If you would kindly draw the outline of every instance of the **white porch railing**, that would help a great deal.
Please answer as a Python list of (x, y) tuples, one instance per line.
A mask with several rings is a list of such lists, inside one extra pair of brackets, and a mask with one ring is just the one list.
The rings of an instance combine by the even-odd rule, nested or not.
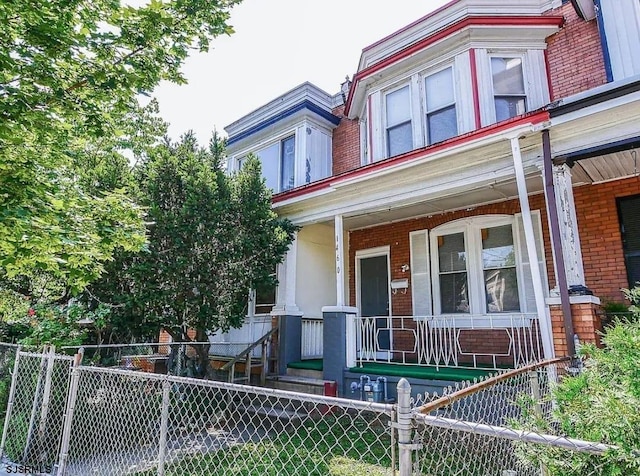
[(484, 368), (517, 367), (543, 358), (543, 353), (537, 316), (533, 314), (497, 314), (479, 315), (456, 315), (426, 316), (391, 316), (356, 317), (356, 335), (357, 343), (356, 364), (361, 365), (365, 362), (378, 362), (435, 366)]
[(316, 318), (306, 317), (302, 319), (301, 342), (301, 359), (315, 359), (323, 357), (323, 322), (322, 318)]

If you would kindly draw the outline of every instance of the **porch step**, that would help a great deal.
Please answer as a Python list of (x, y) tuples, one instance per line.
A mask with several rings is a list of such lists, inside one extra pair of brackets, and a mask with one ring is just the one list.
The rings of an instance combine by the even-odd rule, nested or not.
[(300, 368), (295, 368), (287, 367), (287, 376), (296, 377), (301, 377), (322, 380), (323, 376), (323, 371), (321, 370), (304, 369)]
[(292, 375), (286, 375), (282, 376), (268, 377), (266, 381), (266, 387), (277, 389), (317, 395), (324, 395), (324, 384), (332, 381), (330, 381), (311, 377)]

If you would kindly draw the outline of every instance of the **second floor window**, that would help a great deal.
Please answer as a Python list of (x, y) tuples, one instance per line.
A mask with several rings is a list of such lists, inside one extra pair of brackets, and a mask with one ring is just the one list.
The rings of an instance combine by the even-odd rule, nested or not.
[(507, 58), (495, 57), (491, 57), (491, 66), (496, 114), (496, 121), (499, 122), (525, 113), (527, 109), (525, 87), (522, 63), (522, 59), (518, 57)]
[[(295, 136), (291, 136), (272, 144), (267, 147), (257, 151), (256, 155), (260, 161), (262, 166), (262, 173), (266, 180), (267, 187), (272, 189), (276, 193), (293, 188), (295, 176)], [(240, 168), (245, 159), (241, 158), (238, 163)]]
[(408, 85), (389, 93), (385, 95), (386, 107), (386, 129), (387, 151), (389, 157), (398, 155), (413, 149), (413, 140), (411, 116), (411, 110), (410, 87)]
[(429, 76), (425, 77), (426, 117), (427, 138), (428, 144), (432, 144), (446, 140), (458, 134), (457, 119), (454, 88), (453, 73), (453, 68), (449, 67)]

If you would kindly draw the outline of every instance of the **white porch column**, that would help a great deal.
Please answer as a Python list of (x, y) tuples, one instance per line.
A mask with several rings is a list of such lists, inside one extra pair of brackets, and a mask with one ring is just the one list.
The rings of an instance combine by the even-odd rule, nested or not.
[(553, 167), (553, 176), (558, 218), (560, 228), (562, 248), (568, 285), (585, 285), (584, 272), (579, 235), (578, 231), (572, 185), (572, 178), (570, 168), (565, 164)]
[(544, 353), (546, 359), (550, 359), (555, 356), (552, 335), (552, 327), (549, 313), (547, 311), (543, 287), (543, 283), (538, 264), (539, 262), (535, 240), (534, 231), (526, 184), (524, 168), (519, 142), (518, 136), (510, 138), (519, 198), (525, 234), (528, 255), (534, 290), (536, 305)]
[(338, 307), (342, 307), (346, 305), (346, 297), (344, 283), (345, 262), (344, 255), (344, 236), (343, 219), (342, 215), (335, 215), (335, 231), (336, 281), (337, 300), (336, 305)]
[(284, 262), (278, 265), (277, 273), (278, 283), (276, 295), (276, 303), (271, 313), (273, 315), (301, 315), (300, 311), (296, 303), (296, 284), (297, 262), (297, 248), (298, 240), (296, 235), (292, 243), (286, 254)]

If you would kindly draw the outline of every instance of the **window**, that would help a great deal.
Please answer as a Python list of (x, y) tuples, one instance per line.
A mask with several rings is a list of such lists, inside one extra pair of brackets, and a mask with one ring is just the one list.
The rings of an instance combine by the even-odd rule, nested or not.
[(439, 278), (441, 309), (443, 313), (470, 313), (469, 303), (467, 263), (467, 255), (465, 249), (465, 242), (464, 233), (453, 233), (455, 234), (442, 235), (437, 237), (438, 248)]
[(411, 115), (410, 86), (408, 85), (386, 94), (386, 129), (387, 151), (389, 157), (398, 155), (413, 149), (413, 141)]
[(264, 314), (269, 314), (272, 310), (275, 304), (276, 300), (276, 285), (271, 285), (269, 286), (264, 286), (258, 287), (255, 291), (255, 298), (254, 313), (255, 315)]
[[(265, 178), (267, 187), (272, 189), (276, 193), (293, 188), (295, 177), (295, 136), (290, 136), (256, 152), (256, 155), (260, 161), (262, 166), (262, 173)], [(239, 165), (241, 165), (245, 158), (239, 160)]]
[[(412, 297), (414, 315), (436, 314), (471, 314), (475, 315), (507, 313), (533, 313), (537, 311), (522, 219), (520, 214), (514, 216), (498, 215), (474, 217), (448, 223), (430, 231), (424, 230), (411, 233)], [(539, 259), (538, 266), (546, 289), (546, 273), (540, 216), (538, 212), (533, 213), (535, 243)]]
[(482, 247), (482, 258), (486, 304), (486, 313), (503, 312), (519, 312), (520, 308), (518, 292), (518, 283), (516, 265), (516, 253), (511, 225), (505, 225), (481, 229)]
[(446, 140), (458, 134), (456, 107), (454, 90), (453, 71), (453, 67), (449, 67), (439, 72), (425, 77), (426, 115), (426, 120), (427, 138), (428, 144), (432, 144)]
[(629, 287), (635, 286), (640, 280), (640, 214), (637, 212), (640, 207), (640, 195), (632, 197), (620, 199), (618, 203), (623, 243), (623, 248)]
[(522, 59), (518, 57), (512, 58), (505, 58), (491, 57), (491, 69), (493, 82), (494, 100), (496, 112), (496, 121), (499, 122), (525, 113), (527, 106), (522, 63)]

